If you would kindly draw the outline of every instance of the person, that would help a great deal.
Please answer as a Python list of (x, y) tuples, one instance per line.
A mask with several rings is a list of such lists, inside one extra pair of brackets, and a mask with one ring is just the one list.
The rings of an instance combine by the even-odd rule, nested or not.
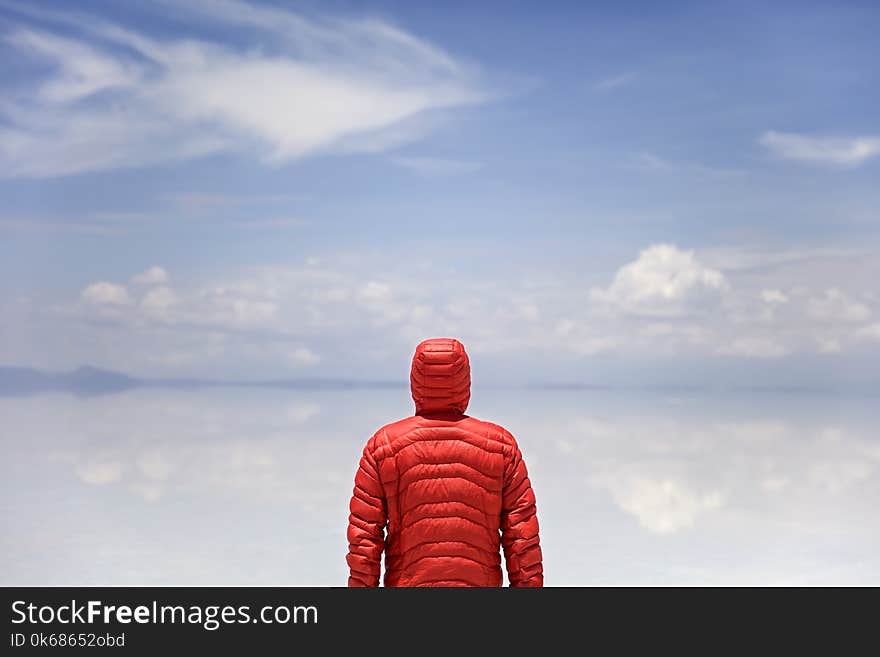
[(381, 427), (366, 443), (355, 477), (347, 536), (350, 587), (378, 587), (380, 576), (380, 560), (385, 553), (385, 587), (451, 586), (492, 587), (502, 586), (501, 547), (511, 587), (543, 587), (543, 568), (535, 496), (518, 443), (504, 427), (465, 415), (470, 398), (470, 363), (463, 344), (452, 338), (435, 338), (422, 341), (415, 350), (410, 376), (415, 415)]

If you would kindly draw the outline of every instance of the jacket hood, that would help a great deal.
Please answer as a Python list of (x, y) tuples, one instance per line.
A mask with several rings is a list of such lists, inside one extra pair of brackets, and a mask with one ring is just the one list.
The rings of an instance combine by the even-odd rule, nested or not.
[(411, 374), (411, 389), (417, 415), (430, 412), (449, 411), (466, 412), (470, 397), (470, 371), (469, 360), (464, 347), (458, 340), (450, 338), (433, 338), (421, 342), (416, 348), (412, 363)]

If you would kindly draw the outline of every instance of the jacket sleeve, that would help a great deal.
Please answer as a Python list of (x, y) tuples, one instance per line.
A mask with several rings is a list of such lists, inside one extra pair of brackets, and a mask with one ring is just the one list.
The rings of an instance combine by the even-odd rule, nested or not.
[(525, 463), (515, 439), (508, 434), (510, 444), (506, 462), (502, 495), (501, 540), (504, 552), (510, 587), (543, 587), (543, 570), (535, 496), (528, 475)]
[(350, 503), (349, 523), (347, 533), (349, 547), (346, 560), (350, 570), (348, 587), (378, 587), (379, 581), (381, 556), (384, 548), (384, 538), (387, 519), (387, 508), (385, 496), (378, 473), (378, 466), (368, 446), (364, 450), (355, 477), (353, 494)]

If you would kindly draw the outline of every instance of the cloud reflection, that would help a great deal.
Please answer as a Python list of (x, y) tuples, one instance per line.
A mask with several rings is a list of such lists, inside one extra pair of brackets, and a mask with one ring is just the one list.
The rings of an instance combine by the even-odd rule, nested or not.
[[(104, 397), (82, 398), (51, 394), (3, 401), (3, 441), (9, 455), (0, 468), (11, 511), (6, 521), (10, 533), (0, 579), (5, 584), (337, 584), (344, 581), (344, 531), (354, 466), (365, 440), (380, 424), (411, 411), (400, 390), (282, 391), (230, 390), (139, 390)], [(475, 395), (473, 414), (502, 422), (519, 437), (538, 497), (549, 584), (634, 583), (877, 583), (880, 570), (880, 529), (875, 510), (880, 494), (880, 455), (872, 400), (845, 401), (780, 395), (771, 398), (701, 395), (677, 397), (619, 392), (493, 390)]]

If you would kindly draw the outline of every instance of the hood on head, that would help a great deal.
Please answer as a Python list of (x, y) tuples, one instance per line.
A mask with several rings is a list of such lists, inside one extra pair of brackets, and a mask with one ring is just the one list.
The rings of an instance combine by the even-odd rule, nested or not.
[(457, 411), (463, 414), (467, 408), (470, 397), (470, 371), (469, 360), (464, 347), (458, 340), (451, 338), (433, 338), (421, 342), (416, 348), (412, 363), (411, 374), (411, 389), (416, 408), (416, 414), (443, 411)]

